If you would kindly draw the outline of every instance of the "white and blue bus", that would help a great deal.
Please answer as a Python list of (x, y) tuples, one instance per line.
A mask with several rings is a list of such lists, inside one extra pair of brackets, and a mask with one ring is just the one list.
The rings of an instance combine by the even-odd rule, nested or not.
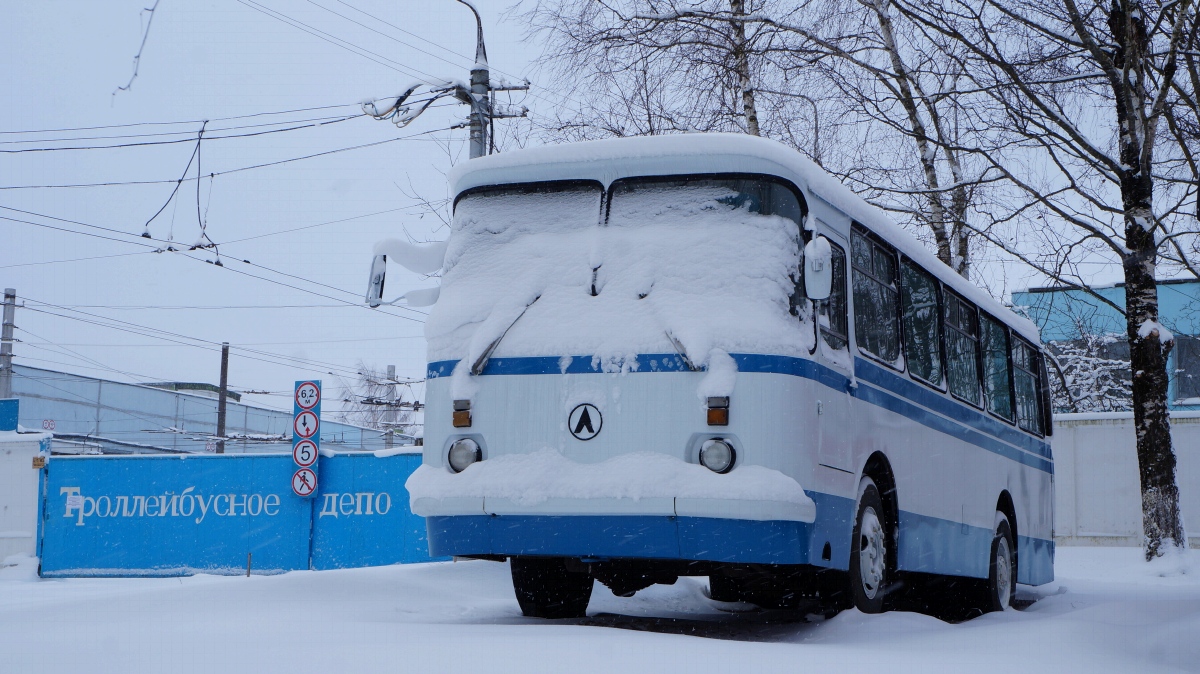
[(450, 175), (454, 212), (438, 296), (426, 324), (429, 354), (423, 464), (408, 481), (413, 512), (426, 518), (431, 554), (509, 561), (516, 595), (526, 616), (583, 616), (596, 580), (621, 596), (684, 576), (708, 576), (713, 599), (796, 607), (815, 600), (879, 613), (902, 578), (953, 578), (984, 611), (1009, 606), (1017, 583), (1044, 584), (1053, 578), (1051, 425), (1044, 358), (1036, 328), (951, 271), (915, 240), (812, 163), (781, 144), (740, 134), (696, 134), (603, 141), (523, 150), (469, 161)]

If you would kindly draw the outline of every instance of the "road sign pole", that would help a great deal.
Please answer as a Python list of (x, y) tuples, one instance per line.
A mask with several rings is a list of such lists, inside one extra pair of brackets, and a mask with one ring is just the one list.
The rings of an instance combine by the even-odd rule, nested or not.
[(306, 498), (314, 496), (317, 490), (317, 473), (320, 437), (321, 382), (317, 380), (296, 381), (294, 397), (293, 440), (293, 458), (297, 468), (292, 477), (292, 490), (298, 497)]

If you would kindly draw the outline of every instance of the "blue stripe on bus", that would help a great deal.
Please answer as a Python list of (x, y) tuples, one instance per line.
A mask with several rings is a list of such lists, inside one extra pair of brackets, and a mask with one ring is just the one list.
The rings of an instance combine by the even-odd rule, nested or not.
[[(586, 516), (500, 515), (443, 516), (427, 518), (430, 553), (435, 556), (518, 555), (613, 559), (675, 559), (734, 563), (809, 564), (847, 570), (854, 501), (809, 491), (809, 495), (830, 512), (818, 510), (817, 525), (790, 521), (758, 521), (712, 518), (627, 515)], [(901, 511), (899, 521), (898, 569), (904, 571), (987, 578), (993, 533), (990, 529), (963, 525), (958, 522)], [(1043, 584), (1053, 580), (1053, 541), (1018, 536), (1018, 583)], [(833, 549), (832, 560), (822, 560), (822, 549), (828, 541)]]
[[(812, 360), (778, 355), (732, 354), (741, 372), (782, 374), (810, 379), (839, 391), (849, 391), (853, 397), (900, 414), (921, 424), (1020, 463), (1048, 473), (1054, 473), (1049, 444), (989, 418), (983, 413), (923, 387), (862, 359), (856, 359), (856, 371), (861, 379), (858, 386), (850, 387), (850, 378)], [(575, 356), (565, 363), (558, 357), (515, 357), (490, 359), (482, 375), (581, 374), (602, 372), (601, 364), (589, 356)], [(636, 357), (636, 365), (626, 362), (626, 370), (634, 372), (676, 372), (689, 370), (686, 364), (678, 354), (641, 354)], [(429, 363), (427, 374), (430, 379), (450, 375), (458, 361), (449, 360)]]
[(678, 559), (734, 563), (807, 564), (811, 524), (789, 521), (759, 521), (690, 517), (648, 516), (607, 516), (469, 515), (427, 517), (428, 538), (431, 554), (438, 556), (507, 555), (558, 556), (605, 559)]
[(955, 420), (973, 427), (1042, 457), (1051, 458), (1048, 444), (1013, 427), (965, 405), (948, 400), (945, 395), (932, 390), (905, 377), (900, 376), (884, 367), (863, 359), (856, 359), (855, 373), (858, 378), (884, 388), (912, 401), (945, 414)]

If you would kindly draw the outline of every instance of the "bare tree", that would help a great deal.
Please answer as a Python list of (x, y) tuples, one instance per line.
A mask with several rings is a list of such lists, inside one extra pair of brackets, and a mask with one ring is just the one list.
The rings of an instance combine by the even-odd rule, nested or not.
[(832, 92), (826, 99), (846, 117), (844, 128), (854, 131), (841, 141), (849, 146), (824, 165), (870, 201), (908, 222), (918, 234), (930, 236), (939, 259), (961, 275), (970, 275), (970, 241), (975, 231), (988, 228), (981, 222), (969, 225), (981, 190), (992, 178), (987, 167), (959, 149), (975, 130), (965, 122), (970, 115), (960, 104), (961, 63), (940, 44), (934, 43), (891, 9), (890, 0), (815, 0), (798, 17), (802, 22), (774, 23), (775, 27), (786, 32), (798, 43), (789, 70), (806, 73), (805, 83)]
[(343, 407), (337, 418), (339, 421), (381, 431), (390, 439), (392, 433), (411, 434), (416, 423), (414, 416), (415, 398), (410, 386), (404, 382), (389, 378), (385, 372), (360, 362), (358, 368), (359, 378), (352, 382), (340, 381)]
[(897, 11), (949, 46), (977, 94), (972, 107), (991, 117), (987, 143), (959, 148), (985, 160), (1004, 177), (1013, 198), (1004, 217), (1015, 226), (1005, 248), (1021, 254), (1017, 234), (1027, 234), (1053, 257), (1041, 267), (1086, 289), (1086, 278), (1071, 266), (1083, 258), (1120, 260), (1124, 272), (1126, 295), (1124, 308), (1132, 369), (1132, 395), (1143, 502), (1146, 559), (1162, 555), (1165, 546), (1186, 546), (1175, 476), (1175, 459), (1169, 430), (1167, 357), (1173, 344), (1170, 332), (1159, 325), (1157, 282), (1159, 264), (1195, 272), (1186, 251), (1195, 249), (1195, 220), (1180, 209), (1195, 193), (1194, 168), (1185, 142), (1163, 142), (1162, 126), (1180, 128), (1179, 135), (1189, 141), (1181, 115), (1196, 119), (1180, 96), (1177, 74), (1180, 54), (1195, 45), (1196, 15), (1190, 2), (1097, 1), (1080, 6), (1075, 0), (940, 0), (919, 3), (895, 0)]
[(559, 119), (546, 127), (553, 137), (583, 138), (656, 134), (686, 131), (741, 131), (754, 135), (764, 135), (759, 110), (763, 98), (758, 89), (772, 67), (770, 57), (786, 52), (790, 48), (778, 41), (779, 30), (763, 14), (779, 5), (765, 0), (538, 0), (521, 17), (529, 26), (528, 38), (542, 43), (544, 51), (538, 64), (557, 90), (576, 92), (559, 110)]
[[(608, 0), (542, 0), (524, 15), (545, 48), (540, 64), (560, 89), (574, 91), (585, 103), (579, 110), (563, 105), (559, 118), (544, 128), (552, 138), (575, 140), (608, 136), (649, 135), (689, 130), (740, 131), (786, 141), (847, 182), (870, 201), (894, 213), (933, 243), (940, 259), (965, 277), (970, 269), (969, 243), (974, 232), (987, 228), (975, 212), (980, 188), (988, 182), (987, 168), (959, 150), (958, 75), (930, 66), (931, 59), (944, 58), (936, 46), (901, 36), (885, 0), (813, 0), (798, 8), (769, 0)], [(835, 139), (835, 152), (820, 152), (823, 134)], [(966, 220), (974, 214), (982, 222), (971, 225)]]

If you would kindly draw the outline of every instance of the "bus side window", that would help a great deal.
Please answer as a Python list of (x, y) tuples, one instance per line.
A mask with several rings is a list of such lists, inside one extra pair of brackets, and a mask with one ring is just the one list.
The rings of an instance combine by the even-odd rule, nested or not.
[(883, 361), (898, 366), (900, 345), (899, 306), (896, 259), (893, 252), (857, 232), (851, 232), (853, 297), (855, 314), (856, 340), (859, 347)]
[(982, 335), (984, 382), (987, 406), (990, 412), (1011, 422), (1013, 418), (1013, 404), (1009, 365), (1008, 332), (1006, 326), (984, 314), (981, 318), (982, 326)]
[(978, 367), (978, 315), (975, 307), (951, 292), (946, 292), (945, 315), (947, 359), (950, 391), (955, 396), (976, 406), (980, 404), (980, 379)]
[(830, 296), (827, 301), (818, 303), (820, 307), (818, 311), (822, 337), (829, 347), (836, 350), (846, 349), (848, 345), (848, 332), (845, 252), (841, 247), (830, 241), (832, 273), (833, 277)]
[(901, 266), (902, 284), (902, 304), (904, 320), (906, 357), (911, 375), (944, 389), (941, 340), (942, 330), (939, 306), (939, 287), (937, 281), (929, 274), (910, 260), (904, 259)]
[(1015, 340), (1013, 351), (1014, 378), (1017, 418), (1018, 425), (1024, 430), (1040, 435), (1044, 433), (1041, 405), (1038, 397), (1039, 377), (1039, 364), (1036, 351), (1022, 340)]

